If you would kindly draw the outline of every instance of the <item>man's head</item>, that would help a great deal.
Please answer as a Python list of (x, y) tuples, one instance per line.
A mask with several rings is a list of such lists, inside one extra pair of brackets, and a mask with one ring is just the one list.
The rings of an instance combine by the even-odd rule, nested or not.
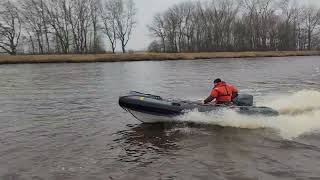
[(219, 78), (214, 80), (214, 85), (216, 85), (221, 82), (223, 81)]

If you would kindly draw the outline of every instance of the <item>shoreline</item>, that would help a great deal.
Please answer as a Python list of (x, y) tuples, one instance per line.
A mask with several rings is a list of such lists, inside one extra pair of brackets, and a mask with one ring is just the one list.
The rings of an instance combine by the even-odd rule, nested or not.
[(86, 54), (84, 55), (80, 54), (58, 55), (20, 55), (12, 56), (6, 55), (0, 56), (0, 64), (12, 64), (35, 63), (79, 63), (102, 62), (120, 62), (143, 61), (158, 61), (181, 60), (187, 60), (206, 59), (229, 58), (247, 58), (270, 57), (278, 57), (301, 56), (320, 56), (320, 51), (253, 51), (251, 52), (219, 52), (197, 53), (147, 53), (109, 54)]

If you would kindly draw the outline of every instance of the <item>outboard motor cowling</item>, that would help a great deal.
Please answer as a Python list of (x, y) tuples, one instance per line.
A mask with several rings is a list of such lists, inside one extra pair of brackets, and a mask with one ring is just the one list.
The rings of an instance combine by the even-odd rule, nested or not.
[(253, 106), (253, 96), (248, 94), (239, 94), (238, 97), (236, 97), (233, 101), (234, 104), (238, 106)]

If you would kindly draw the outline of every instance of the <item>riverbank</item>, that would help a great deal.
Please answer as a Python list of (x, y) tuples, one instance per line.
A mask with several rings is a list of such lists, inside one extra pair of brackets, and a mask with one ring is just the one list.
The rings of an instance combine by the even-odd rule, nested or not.
[(264, 51), (262, 52), (221, 52), (199, 53), (144, 53), (122, 54), (110, 54), (80, 55), (76, 54), (70, 55), (28, 55), (6, 56), (0, 56), (0, 64), (6, 64), (29, 63), (77, 63), (100, 62), (109, 62), (132, 61), (153, 61), (176, 60), (187, 60), (204, 59), (227, 58), (244, 58), (267, 57), (276, 57), (299, 56), (320, 56), (320, 51)]

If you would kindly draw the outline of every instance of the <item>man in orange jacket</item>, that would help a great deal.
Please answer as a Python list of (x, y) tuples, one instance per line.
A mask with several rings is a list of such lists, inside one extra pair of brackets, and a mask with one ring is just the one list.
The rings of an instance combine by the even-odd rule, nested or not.
[(216, 104), (220, 105), (224, 104), (228, 104), (232, 103), (233, 99), (237, 97), (238, 95), (238, 89), (233, 86), (228, 84), (224, 82), (220, 79), (216, 79), (214, 82), (214, 88), (213, 88), (209, 97), (203, 101), (203, 104), (207, 104), (215, 100)]

